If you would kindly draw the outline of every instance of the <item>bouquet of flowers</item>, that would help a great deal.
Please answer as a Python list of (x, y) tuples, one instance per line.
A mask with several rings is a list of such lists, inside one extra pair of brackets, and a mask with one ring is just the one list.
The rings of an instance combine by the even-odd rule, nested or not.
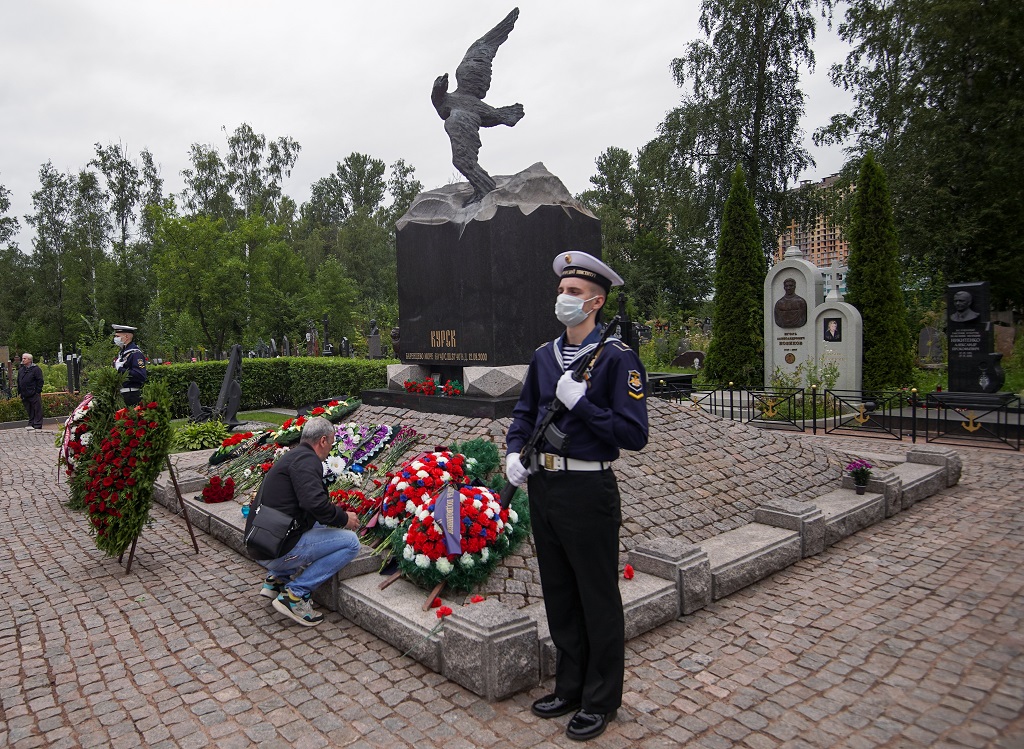
[(88, 417), (93, 395), (88, 393), (65, 422), (64, 431), (57, 437), (56, 446), (60, 448), (58, 459), (58, 465), (63, 465), (68, 478), (73, 475), (77, 461), (85, 452), (91, 437)]
[(235, 486), (234, 479), (229, 476), (226, 480), (222, 480), (221, 476), (213, 475), (201, 492), (204, 503), (217, 503), (231, 500), (234, 496)]

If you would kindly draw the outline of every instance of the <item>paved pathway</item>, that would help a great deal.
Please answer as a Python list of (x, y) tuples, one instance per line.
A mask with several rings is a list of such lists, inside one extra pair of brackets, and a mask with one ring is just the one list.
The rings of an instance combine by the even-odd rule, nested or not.
[[(547, 691), (548, 684), (494, 705), (434, 674), (334, 613), (316, 630), (285, 624), (256, 593), (261, 569), (211, 539), (201, 537), (202, 554), (194, 556), (182, 522), (158, 507), (153, 525), (143, 533), (132, 574), (94, 549), (82, 516), (64, 509), (65, 487), (57, 482), (51, 433), (0, 432), (0, 585), (0, 747), (406, 747), (520, 747), (576, 745), (563, 736), (566, 718), (543, 722), (529, 714), (529, 702)], [(1023, 747), (1024, 728), (1024, 455), (965, 449), (964, 479), (956, 486), (720, 602), (628, 643), (625, 706), (596, 747)], [(880, 452), (910, 447), (878, 440), (861, 443), (865, 451)]]

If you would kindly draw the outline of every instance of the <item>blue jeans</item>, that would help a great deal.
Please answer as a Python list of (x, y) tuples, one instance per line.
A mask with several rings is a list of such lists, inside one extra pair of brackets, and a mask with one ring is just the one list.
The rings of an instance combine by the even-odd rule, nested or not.
[(285, 582), (287, 589), (296, 596), (306, 597), (355, 558), (360, 550), (358, 536), (352, 531), (340, 528), (329, 527), (316, 523), (313, 528), (304, 533), (294, 548), (286, 555), (277, 559), (259, 562), (279, 580)]

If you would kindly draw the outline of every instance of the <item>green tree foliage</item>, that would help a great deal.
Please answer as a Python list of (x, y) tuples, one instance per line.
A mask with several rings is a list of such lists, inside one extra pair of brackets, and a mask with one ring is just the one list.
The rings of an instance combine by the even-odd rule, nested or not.
[(706, 381), (717, 384), (729, 382), (745, 385), (761, 385), (764, 376), (763, 303), (763, 287), (767, 264), (761, 249), (760, 226), (753, 200), (747, 188), (742, 167), (737, 165), (733, 173), (730, 191), (724, 207), (721, 231), (718, 245), (715, 277), (714, 328), (705, 363), (704, 377)]
[(803, 147), (799, 121), (804, 112), (804, 95), (799, 86), (800, 68), (813, 69), (814, 57), (811, 46), (815, 33), (816, 20), (812, 11), (818, 0), (701, 0), (700, 28), (709, 39), (692, 41), (683, 56), (672, 61), (672, 72), (678, 85), (687, 89), (681, 105), (669, 113), (661, 126), (662, 136), (672, 145), (673, 170), (690, 175), (695, 203), (700, 209), (700, 233), (709, 244), (720, 226), (725, 197), (730, 188), (730, 174), (736, 164), (742, 164), (759, 217), (761, 244), (766, 259), (772, 256), (787, 212), (787, 187), (814, 161)]
[(1024, 304), (1024, 180), (1019, 179), (1020, 164), (1024, 162), (1024, 90), (1020, 51), (1024, 46), (1024, 5), (1014, 0), (851, 0), (838, 32), (853, 47), (844, 64), (832, 68), (832, 81), (854, 93), (854, 111), (837, 115), (814, 136), (818, 143), (849, 143), (851, 179), (862, 154), (872, 149), (889, 177), (903, 270), (904, 288), (919, 290), (924, 308), (941, 299), (946, 283), (974, 280), (990, 280), (994, 303), (1007, 308)]
[(669, 168), (670, 149), (665, 141), (658, 138), (640, 149), (635, 160), (625, 149), (610, 147), (597, 160), (597, 174), (590, 178), (594, 188), (578, 196), (602, 221), (602, 253), (607, 262), (623, 276), (631, 313), (645, 319), (676, 317), (686, 319), (710, 292), (711, 283), (706, 245), (694, 239), (689, 186), (676, 180)]
[(911, 337), (908, 330), (906, 308), (900, 285), (900, 268), (896, 235), (885, 175), (870, 151), (863, 159), (857, 182), (848, 237), (850, 249), (846, 300), (861, 312), (863, 323), (863, 386), (865, 390), (879, 390), (908, 385), (912, 380), (913, 357)]

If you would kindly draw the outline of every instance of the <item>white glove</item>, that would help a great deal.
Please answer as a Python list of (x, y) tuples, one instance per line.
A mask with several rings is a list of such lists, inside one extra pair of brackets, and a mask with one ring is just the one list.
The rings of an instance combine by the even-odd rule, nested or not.
[(571, 371), (566, 371), (559, 380), (556, 386), (556, 397), (571, 411), (586, 392), (586, 381), (581, 381), (577, 382), (573, 377)]
[(517, 487), (524, 485), (527, 481), (529, 474), (529, 470), (520, 462), (520, 455), (518, 452), (508, 453), (506, 460), (506, 475), (510, 483)]

